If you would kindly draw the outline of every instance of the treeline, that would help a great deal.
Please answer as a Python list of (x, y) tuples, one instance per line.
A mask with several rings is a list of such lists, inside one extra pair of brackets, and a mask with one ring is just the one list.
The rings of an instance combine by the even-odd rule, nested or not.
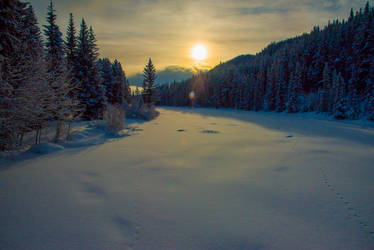
[(363, 116), (374, 121), (374, 9), (367, 3), (365, 8), (355, 12), (352, 9), (348, 20), (335, 20), (323, 28), (315, 27), (312, 32), (280, 42), (271, 44), (261, 52), (254, 56), (241, 56), (218, 66), (207, 73), (202, 73), (186, 81), (164, 85), (159, 87), (161, 98), (159, 104), (164, 105), (182, 106), (193, 105), (220, 107), (226, 107), (257, 111), (262, 110), (294, 113), (316, 111), (331, 114), (337, 119), (357, 119)]
[[(56, 13), (52, 2), (48, 5), (47, 22), (43, 27), (45, 41), (43, 41), (40, 29), (35, 14), (31, 5), (17, 0), (1, 0), (0, 5), (0, 150), (11, 149), (21, 144), (25, 133), (36, 131), (35, 143), (39, 143), (41, 130), (52, 122), (56, 125), (55, 141), (62, 140), (65, 125), (76, 119), (93, 120), (102, 118), (108, 104), (121, 106), (127, 101), (130, 95), (130, 88), (121, 64), (116, 60), (112, 63), (107, 59), (98, 59), (98, 50), (96, 38), (92, 27), (88, 27), (84, 19), (82, 19), (79, 35), (77, 33), (72, 14), (70, 16), (67, 32), (65, 40), (56, 22)], [(65, 136), (69, 136), (69, 130)]]

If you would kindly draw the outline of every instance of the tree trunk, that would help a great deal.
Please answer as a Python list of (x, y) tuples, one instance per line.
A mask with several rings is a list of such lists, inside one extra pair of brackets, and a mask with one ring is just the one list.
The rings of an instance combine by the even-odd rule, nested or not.
[(19, 146), (22, 146), (23, 142), (24, 134), (23, 131), (20, 135), (19, 142)]
[(42, 127), (40, 127), (40, 129), (38, 137), (38, 144), (42, 143), (41, 142), (42, 132)]
[(39, 136), (40, 130), (39, 126), (36, 131), (35, 140), (35, 145), (39, 144), (38, 143)]
[(69, 120), (68, 125), (67, 135), (66, 139), (69, 141), (71, 141), (71, 139), (72, 139), (70, 134), (71, 130), (71, 123)]
[(57, 121), (56, 128), (56, 132), (54, 142), (57, 143), (60, 141), (61, 133), (62, 125), (61, 121)]

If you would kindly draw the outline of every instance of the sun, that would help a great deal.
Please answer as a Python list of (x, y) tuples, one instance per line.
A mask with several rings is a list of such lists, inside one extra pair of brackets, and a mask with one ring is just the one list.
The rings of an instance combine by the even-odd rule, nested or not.
[(207, 57), (207, 50), (203, 45), (199, 44), (197, 44), (192, 50), (192, 55), (191, 53), (192, 58), (193, 58), (198, 61), (202, 61), (206, 59)]

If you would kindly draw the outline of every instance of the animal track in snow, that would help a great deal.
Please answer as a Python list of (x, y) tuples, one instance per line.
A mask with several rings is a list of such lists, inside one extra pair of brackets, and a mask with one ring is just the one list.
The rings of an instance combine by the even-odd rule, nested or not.
[(370, 227), (365, 219), (361, 215), (357, 209), (353, 206), (352, 202), (346, 200), (342, 193), (338, 192), (330, 182), (327, 175), (326, 170), (325, 168), (321, 168), (321, 177), (323, 182), (327, 187), (335, 196), (337, 200), (341, 201), (352, 218), (354, 218), (363, 229), (365, 231), (371, 236), (374, 238), (374, 229)]

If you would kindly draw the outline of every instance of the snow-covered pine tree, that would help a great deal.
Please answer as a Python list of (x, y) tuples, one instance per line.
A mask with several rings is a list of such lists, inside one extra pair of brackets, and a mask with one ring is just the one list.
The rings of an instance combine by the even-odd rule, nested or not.
[(101, 119), (105, 107), (106, 101), (105, 94), (105, 90), (103, 86), (100, 82), (99, 75), (96, 63), (97, 57), (97, 51), (96, 40), (92, 29), (88, 30), (86, 23), (84, 19), (82, 19), (81, 28), (80, 33), (78, 39), (78, 49), (77, 72), (77, 77), (81, 90), (79, 94), (79, 98), (84, 110), (83, 118), (88, 120)]
[(46, 40), (45, 46), (47, 54), (46, 53), (46, 58), (48, 66), (48, 70), (50, 74), (55, 75), (57, 77), (65, 71), (66, 67), (64, 57), (64, 42), (62, 38), (62, 34), (59, 29), (58, 25), (56, 23), (57, 15), (56, 17), (54, 6), (51, 0), (48, 7), (48, 11), (46, 21), (47, 19), (47, 25), (44, 25), (44, 33)]
[(360, 113), (359, 104), (360, 106), (357, 87), (359, 79), (357, 70), (356, 66), (352, 68), (351, 78), (348, 82), (347, 90), (350, 92), (346, 94), (347, 96), (347, 101), (349, 109), (348, 113), (350, 114), (348, 115), (350, 119), (358, 119), (358, 117)]
[(295, 113), (299, 112), (299, 108), (297, 99), (297, 95), (295, 89), (296, 83), (297, 85), (297, 77), (295, 72), (292, 72), (291, 75), (289, 89), (288, 93), (287, 111), (289, 113)]
[(71, 85), (75, 87), (73, 91), (69, 94), (72, 98), (77, 99), (79, 90), (79, 82), (77, 78), (77, 63), (78, 65), (77, 59), (78, 55), (77, 54), (77, 43), (76, 28), (74, 22), (74, 18), (72, 13), (70, 13), (69, 17), (69, 21), (67, 29), (65, 45), (65, 53), (67, 69), (70, 79), (70, 81)]
[(374, 32), (372, 11), (369, 2), (367, 2), (363, 12), (356, 16), (357, 21), (355, 29), (356, 33), (354, 37), (353, 47), (354, 53), (354, 66), (356, 69), (356, 73), (357, 79), (356, 84), (356, 89), (360, 92), (367, 88), (366, 82), (368, 80), (371, 62), (374, 55), (373, 53), (374, 41)]
[(47, 25), (44, 25), (44, 32), (46, 39), (45, 48), (46, 46), (47, 54), (46, 58), (48, 69), (48, 79), (49, 85), (53, 92), (52, 96), (53, 98), (49, 108), (53, 115), (53, 117), (56, 121), (56, 131), (55, 140), (56, 142), (60, 140), (62, 135), (62, 128), (65, 122), (69, 122), (79, 115), (80, 108), (74, 96), (74, 91), (77, 87), (77, 83), (72, 84), (72, 75), (69, 71), (66, 58), (64, 57), (65, 51), (65, 46), (62, 35), (56, 22), (56, 15), (52, 0), (50, 2), (47, 15)]
[(47, 118), (51, 118), (46, 104), (51, 102), (49, 87), (46, 81), (46, 69), (44, 60), (43, 49), (40, 32), (35, 15), (31, 6), (19, 1), (1, 1), (0, 6), (0, 90), (0, 146), (1, 150), (12, 148), (22, 143), (22, 138), (25, 133), (35, 129), (40, 129)]
[(29, 113), (27, 117), (21, 114), (20, 119), (24, 119), (27, 129), (24, 133), (35, 129), (39, 133), (46, 126), (46, 122), (54, 118), (51, 107), (54, 103), (53, 96), (54, 91), (49, 84), (47, 70), (47, 65), (45, 60), (43, 44), (42, 45), (41, 33), (32, 7), (30, 4), (26, 9), (25, 16), (23, 20), (23, 42), (25, 51), (24, 54), (28, 61), (29, 74), (29, 78), (23, 82), (22, 87), (18, 89), (26, 99), (28, 99), (29, 104), (24, 104), (16, 109), (22, 113)]
[(65, 47), (67, 63), (70, 70), (71, 69), (76, 65), (77, 53), (77, 44), (76, 29), (74, 23), (74, 18), (72, 13), (70, 13), (69, 18), (69, 23), (67, 29)]
[(366, 111), (368, 120), (370, 120), (374, 121), (374, 61), (370, 63), (373, 65), (371, 65), (370, 72), (367, 83), (368, 89), (367, 98), (366, 99), (367, 106)]
[(337, 94), (336, 101), (334, 107), (334, 118), (340, 120), (347, 119), (348, 117), (348, 110), (346, 97), (345, 92), (345, 85), (344, 80), (341, 75), (340, 72), (333, 80), (333, 85), (336, 86)]
[(25, 5), (18, 1), (1, 1), (0, 4), (0, 150), (4, 150), (12, 148), (17, 143), (17, 134), (19, 130), (18, 122), (15, 122), (14, 105), (13, 105), (15, 98), (16, 100), (15, 90), (20, 84), (20, 80), (24, 80), (24, 73), (22, 69), (26, 69), (22, 54), (22, 41), (18, 38), (22, 33), (22, 19), (24, 12)]
[(91, 60), (95, 63), (96, 63), (99, 55), (98, 51), (99, 51), (97, 44), (96, 34), (95, 36), (92, 26), (90, 26), (88, 34), (89, 45), (90, 51), (89, 49), (89, 54), (91, 58)]
[(329, 110), (329, 106), (330, 100), (329, 100), (331, 85), (331, 77), (330, 68), (328, 62), (326, 62), (324, 68), (323, 73), (322, 86), (320, 87), (319, 98), (319, 111), (322, 112), (328, 112)]
[(374, 121), (374, 83), (372, 83), (371, 89), (371, 93), (368, 98), (368, 102), (367, 115), (368, 120), (370, 120)]
[(283, 78), (278, 78), (277, 82), (277, 86), (276, 105), (276, 110), (277, 112), (281, 112), (285, 111), (288, 92), (286, 83)]
[(275, 95), (276, 97), (276, 79), (274, 65), (272, 64), (273, 65), (269, 66), (268, 74), (268, 78), (267, 82), (265, 98), (264, 109), (267, 111), (271, 111), (275, 110), (275, 106), (276, 100)]
[(126, 78), (124, 72), (120, 63), (116, 60), (115, 60), (112, 65), (113, 79), (113, 94), (112, 98), (109, 102), (113, 104), (122, 105), (125, 99)]
[(105, 89), (105, 93), (108, 104), (109, 103), (113, 104), (113, 95), (114, 97), (113, 90), (113, 74), (112, 65), (111, 61), (107, 58), (103, 58), (98, 60), (97, 64), (99, 71), (101, 77), (100, 80), (103, 85)]
[(296, 65), (295, 69), (296, 70), (291, 73), (289, 89), (288, 93), (289, 93), (288, 97), (287, 110), (290, 113), (296, 113), (300, 111), (301, 107), (300, 99), (302, 99), (302, 68), (299, 62), (297, 62)]

